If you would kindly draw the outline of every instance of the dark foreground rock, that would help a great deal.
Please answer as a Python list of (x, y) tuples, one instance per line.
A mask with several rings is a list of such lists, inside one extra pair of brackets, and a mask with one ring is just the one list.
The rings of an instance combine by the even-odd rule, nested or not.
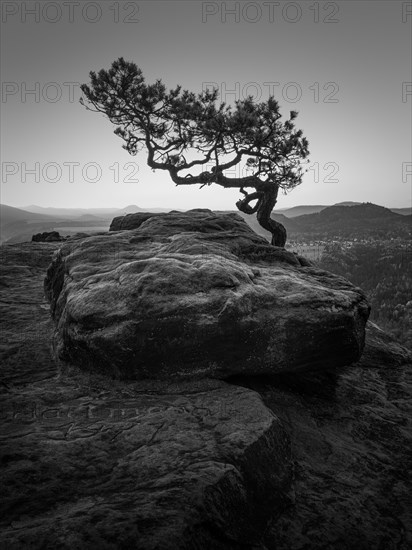
[[(257, 393), (220, 382), (161, 388), (150, 385), (144, 391), (121, 387), (109, 390), (95, 382), (92, 393), (88, 388), (90, 380), (82, 388), (67, 384), (50, 384), (46, 392), (32, 391), (29, 404), (17, 398), (4, 423), (9, 442), (2, 445), (3, 487), (1, 516), (8, 521), (3, 530), (3, 548), (52, 548), (79, 549), (104, 548), (174, 549), (235, 548), (258, 541), (272, 513), (283, 508), (291, 483), (292, 473), (289, 440), (282, 425), (264, 405)], [(58, 401), (53, 394), (56, 389), (60, 389)]]
[(373, 549), (406, 550), (412, 548), (412, 385), (412, 353), (398, 344), (375, 325), (369, 323), (366, 338), (366, 346), (361, 361), (336, 372), (307, 374), (297, 377), (285, 375), (267, 379), (235, 379), (240, 383), (259, 392), (268, 406), (281, 419), (291, 438), (295, 473), (294, 485), (295, 499), (293, 505), (271, 522), (264, 539), (266, 550), (369, 550)]
[(337, 368), (359, 359), (364, 343), (364, 327), (370, 310), (363, 292), (344, 279), (302, 263), (296, 255), (270, 245), (235, 214), (216, 214), (208, 210), (155, 215), (137, 214), (124, 217), (134, 219), (134, 230), (113, 232), (63, 244), (48, 271), (45, 286), (56, 324), (55, 345), (56, 356), (62, 361), (122, 379), (203, 377), (224, 378), (234, 374), (257, 374), (287, 371), (318, 370), (329, 368), (331, 356)]
[(65, 238), (61, 236), (58, 232), (54, 231), (50, 232), (46, 232), (34, 234), (32, 237), (32, 241), (35, 242), (57, 242), (66, 240)]
[(115, 381), (70, 367), (59, 372), (49, 353), (53, 327), (42, 291), (44, 272), (58, 244), (27, 244), (1, 247), (0, 301), (2, 338), (0, 352), (2, 381), (0, 447), (2, 506), (0, 517), (0, 547), (8, 550), (81, 549), (125, 549), (308, 550), (408, 550), (412, 547), (411, 504), (411, 439), (412, 367), (410, 353), (374, 326), (367, 329), (365, 350), (359, 363), (335, 370), (332, 357), (329, 372), (283, 374), (268, 378), (245, 377), (227, 382), (205, 380), (175, 384), (157, 381)]
[[(289, 439), (284, 428), (255, 392), (218, 381), (189, 382), (184, 384), (115, 382), (93, 375), (86, 375), (74, 369), (59, 374), (50, 357), (51, 328), (48, 311), (43, 308), (42, 283), (44, 267), (53, 252), (49, 245), (28, 245), (2, 247), (1, 302), (10, 300), (7, 324), (9, 328), (2, 350), (2, 404), (1, 443), (2, 485), (0, 546), (9, 550), (26, 548), (51, 549), (171, 549), (200, 550), (204, 548), (229, 549), (252, 547), (261, 537), (268, 519), (286, 505), (292, 479), (292, 468)], [(13, 331), (18, 338), (18, 347), (13, 340)]]
[(0, 247), (0, 306), (1, 310), (0, 321), (0, 344), (1, 380), (3, 385), (29, 383), (56, 376), (56, 365), (50, 354), (50, 344), (45, 343), (53, 328), (53, 323), (48, 313), (49, 305), (44, 295), (43, 286), (44, 274), (51, 261), (53, 254), (61, 243), (37, 243), (33, 242), (10, 245), (4, 245)]

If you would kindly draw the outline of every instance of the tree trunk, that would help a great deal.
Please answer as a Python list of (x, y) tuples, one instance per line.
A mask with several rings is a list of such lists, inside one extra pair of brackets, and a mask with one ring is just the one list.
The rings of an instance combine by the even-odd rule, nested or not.
[[(286, 242), (287, 235), (285, 227), (271, 218), (272, 211), (277, 201), (278, 190), (278, 186), (272, 186), (262, 191), (258, 191), (249, 195), (241, 188), (241, 192), (246, 195), (244, 199), (238, 201), (236, 204), (239, 210), (249, 215), (257, 213), (257, 220), (261, 226), (272, 234), (271, 244), (275, 246), (284, 247)], [(257, 199), (257, 204), (253, 207), (249, 205), (250, 201)]]
[(280, 247), (284, 247), (286, 242), (287, 235), (285, 227), (271, 218), (272, 211), (277, 201), (278, 190), (277, 186), (262, 193), (257, 205), (257, 219), (259, 223), (263, 228), (272, 233), (272, 239), (271, 244)]

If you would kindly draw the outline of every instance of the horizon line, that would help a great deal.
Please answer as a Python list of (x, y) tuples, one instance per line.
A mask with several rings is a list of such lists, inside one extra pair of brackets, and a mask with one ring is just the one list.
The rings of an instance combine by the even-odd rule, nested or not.
[[(33, 204), (22, 206), (18, 206), (4, 203), (0, 201), (0, 205), (23, 210), (32, 207), (71, 210), (69, 209), (86, 210), (94, 210), (105, 209), (122, 210), (132, 206), (134, 206), (140, 209), (150, 212), (150, 209), (166, 209), (186, 211), (202, 207), (190, 207), (186, 208), (180, 207), (153, 206), (149, 207), (143, 207), (136, 204), (129, 204), (121, 207), (117, 206), (45, 206), (38, 204)], [(328, 207), (340, 205), (344, 203), (365, 204), (374, 204), (377, 206), (382, 206), (389, 209), (405, 209), (409, 208), (412, 209), (412, 204), (407, 206), (387, 206), (368, 201), (352, 201), (348, 200), (330, 204), (299, 204), (287, 207), (275, 208), (272, 210), (289, 210), (293, 208), (303, 207), (320, 206)], [(216, 208), (204, 207), (213, 211), (220, 211)], [(229, 208), (223, 208), (222, 211), (233, 210)], [(234, 206), (233, 211), (238, 211)]]

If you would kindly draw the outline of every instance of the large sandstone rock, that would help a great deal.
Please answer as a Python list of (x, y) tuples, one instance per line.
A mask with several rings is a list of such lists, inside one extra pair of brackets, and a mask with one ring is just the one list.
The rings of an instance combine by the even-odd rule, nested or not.
[(160, 213), (141, 212), (139, 213), (134, 213), (116, 217), (111, 222), (109, 230), (114, 231), (136, 229), (145, 221), (150, 218), (164, 215)]
[(1, 472), (0, 547), (8, 550), (79, 549), (199, 550), (210, 548), (221, 550), (251, 546), (261, 538), (268, 519), (287, 504), (292, 480), (292, 465), (289, 440), (283, 427), (255, 392), (219, 381), (203, 381), (172, 384), (164, 382), (117, 382), (74, 369), (59, 374), (50, 356), (50, 340), (53, 328), (42, 290), (44, 271), (56, 246), (52, 244), (26, 243), (22, 246), (1, 246), (0, 301), (2, 308), (1, 378), (0, 453)]
[(47, 272), (45, 287), (56, 324), (55, 349), (59, 360), (120, 378), (136, 379), (141, 378), (205, 377), (224, 378), (236, 374), (260, 374), (286, 371), (315, 370), (346, 365), (360, 358), (364, 343), (364, 328), (370, 310), (363, 292), (344, 279), (313, 267), (304, 266), (297, 256), (282, 249), (273, 247), (253, 232), (237, 214), (216, 214), (209, 211), (193, 211), (186, 213), (171, 213), (146, 218), (140, 214), (134, 215), (145, 219), (136, 229), (109, 233), (63, 244)]

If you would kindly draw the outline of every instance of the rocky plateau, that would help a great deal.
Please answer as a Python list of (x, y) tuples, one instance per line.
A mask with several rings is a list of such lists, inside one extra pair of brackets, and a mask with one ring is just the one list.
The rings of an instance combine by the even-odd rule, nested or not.
[(154, 215), (141, 214), (115, 219), (109, 233), (71, 238), (63, 242), (35, 242), (1, 246), (0, 282), (1, 326), (1, 476), (2, 498), (0, 547), (8, 549), (271, 550), (408, 550), (412, 544), (411, 432), (412, 354), (367, 320), (370, 308), (363, 292), (342, 278), (312, 266), (304, 259), (272, 246), (251, 231), (239, 216), (200, 211)]

